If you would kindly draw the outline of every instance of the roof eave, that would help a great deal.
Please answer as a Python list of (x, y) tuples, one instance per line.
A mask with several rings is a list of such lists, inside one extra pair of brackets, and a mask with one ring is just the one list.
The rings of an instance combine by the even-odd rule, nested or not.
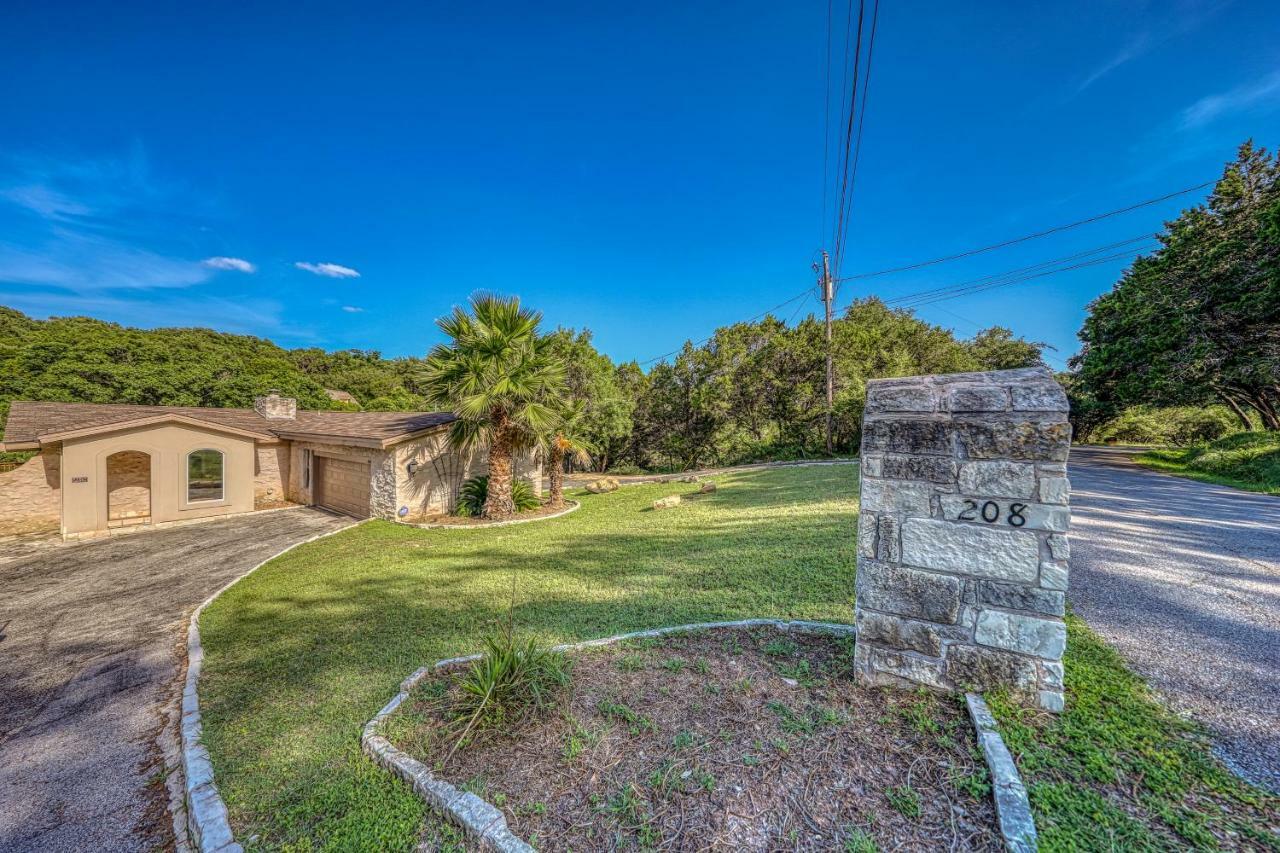
[(161, 414), (81, 428), (38, 434), (39, 446), (62, 441), (145, 426), (156, 425), (167, 423), (177, 423), (223, 433), (238, 435), (259, 441), (270, 442), (275, 440), (275, 436), (269, 433), (260, 433), (178, 414)]

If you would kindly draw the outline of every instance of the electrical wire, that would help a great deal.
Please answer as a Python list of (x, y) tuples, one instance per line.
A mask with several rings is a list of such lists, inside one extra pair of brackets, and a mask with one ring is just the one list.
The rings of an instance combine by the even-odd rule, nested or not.
[[(847, 213), (844, 228), (848, 229), (852, 216), (853, 202), (865, 121), (868, 94), (870, 86), (875, 40), (878, 24), (879, 0), (875, 0), (872, 18), (865, 70), (865, 75), (863, 80), (856, 141), (854, 147), (853, 161), (850, 178), (849, 191), (849, 209)], [(836, 276), (841, 267), (847, 242), (842, 232), (834, 261)]]

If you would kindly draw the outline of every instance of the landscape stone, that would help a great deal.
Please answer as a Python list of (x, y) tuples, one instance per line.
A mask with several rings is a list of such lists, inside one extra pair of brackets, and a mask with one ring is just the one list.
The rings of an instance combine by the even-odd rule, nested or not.
[(887, 454), (877, 458), (879, 473), (875, 476), (882, 476), (888, 479), (926, 481), (939, 484), (953, 484), (957, 479), (957, 462), (948, 458), (933, 456), (914, 456), (894, 454)]
[(1033, 464), (999, 461), (979, 461), (960, 464), (958, 486), (962, 493), (985, 497), (1032, 498), (1035, 492), (1036, 476), (1035, 468)]
[(681, 497), (678, 495), (671, 495), (654, 501), (653, 506), (653, 510), (663, 510), (673, 508), (677, 506), (681, 503)]
[(951, 681), (968, 689), (984, 690), (1001, 686), (1008, 686), (1020, 691), (1027, 692), (1034, 690), (1038, 681), (1036, 664), (1032, 659), (980, 646), (957, 644), (952, 644), (947, 651), (947, 676)]
[(864, 475), (878, 477), (883, 475), (883, 454), (876, 453), (872, 454), (865, 454), (861, 460), (861, 470)]
[(698, 490), (700, 494), (709, 494), (717, 491), (717, 484), (713, 482), (704, 482)]
[(942, 624), (955, 624), (960, 608), (960, 582), (958, 578), (865, 560), (859, 568), (856, 583), (856, 598), (860, 606), (903, 616), (919, 618)]
[(587, 491), (594, 494), (600, 494), (614, 491), (619, 488), (619, 484), (616, 479), (608, 478), (602, 478), (591, 482), (586, 487)]
[(1041, 680), (1043, 685), (1047, 688), (1061, 690), (1064, 685), (1064, 668), (1062, 662), (1042, 662), (1040, 666), (1042, 675)]
[(1060, 659), (1065, 646), (1066, 630), (1063, 621), (988, 609), (980, 613), (975, 629), (975, 640), (980, 644), (1029, 654), (1053, 660)]
[(1039, 567), (1039, 547), (1034, 533), (1027, 531), (996, 529), (936, 520), (909, 518), (902, 525), (902, 561), (910, 566), (955, 572), (996, 579), (1035, 582)]
[(1055, 616), (1063, 616), (1065, 608), (1065, 597), (1062, 592), (1037, 588), (1020, 584), (1009, 584), (983, 580), (978, 584), (978, 598), (981, 603), (1007, 609), (1032, 611)]
[(1043, 710), (1055, 713), (1061, 713), (1065, 708), (1064, 696), (1062, 692), (1054, 690), (1042, 690), (1038, 692), (1037, 703)]
[(861, 511), (858, 518), (857, 543), (859, 555), (871, 558), (875, 558), (877, 552), (876, 537), (878, 516), (871, 512)]
[(929, 623), (912, 620), (867, 610), (860, 610), (857, 615), (856, 625), (859, 635), (868, 641), (881, 643), (894, 649), (913, 650), (929, 656), (938, 656), (941, 652), (941, 635), (937, 628)]

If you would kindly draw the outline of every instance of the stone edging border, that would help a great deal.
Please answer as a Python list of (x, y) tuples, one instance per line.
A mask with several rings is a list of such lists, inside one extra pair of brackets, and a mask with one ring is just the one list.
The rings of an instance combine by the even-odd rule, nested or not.
[(520, 518), (472, 524), (426, 523), (415, 523), (397, 522), (409, 527), (421, 529), (478, 530), (544, 521), (561, 517), (574, 512), (582, 506), (581, 502), (572, 500), (566, 500), (567, 506), (563, 509), (554, 513), (530, 518)]
[(999, 826), (1006, 848), (1013, 853), (1034, 853), (1038, 848), (1037, 834), (1026, 789), (1011, 755), (998, 730), (996, 722), (983, 698), (975, 693), (965, 693), (966, 704), (990, 773)]
[[(432, 808), (462, 828), (472, 841), (484, 848), (506, 853), (533, 853), (534, 849), (509, 830), (502, 812), (473, 793), (461, 791), (454, 786), (434, 776), (428, 767), (397, 748), (378, 732), (379, 725), (408, 698), (409, 693), (422, 679), (435, 670), (479, 659), (479, 654), (446, 659), (421, 667), (402, 682), (398, 693), (365, 725), (361, 737), (362, 748), (374, 761), (406, 782)], [(555, 651), (570, 651), (613, 644), (625, 640), (696, 631), (731, 628), (772, 627), (779, 630), (852, 636), (856, 631), (854, 625), (796, 620), (758, 619), (696, 623), (625, 633), (603, 638), (554, 646)]]
[[(183, 796), (185, 803), (187, 832), (194, 849), (200, 853), (242, 853), (243, 847), (235, 841), (229, 823), (227, 809), (214, 783), (213, 769), (208, 751), (202, 743), (202, 727), (197, 691), (197, 687), (203, 661), (203, 654), (198, 623), (203, 610), (223, 593), (265, 564), (301, 546), (348, 530), (369, 520), (365, 519), (293, 544), (264, 560), (226, 584), (202, 602), (193, 612), (189, 620), (187, 643), (187, 671), (181, 702), (181, 741), (183, 780)], [(171, 810), (176, 810), (171, 802)]]

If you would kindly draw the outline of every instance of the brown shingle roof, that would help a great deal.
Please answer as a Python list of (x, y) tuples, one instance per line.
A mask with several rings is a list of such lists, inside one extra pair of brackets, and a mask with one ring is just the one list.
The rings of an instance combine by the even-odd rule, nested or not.
[(38, 442), (40, 437), (75, 430), (105, 427), (163, 415), (179, 415), (214, 425), (255, 433), (266, 439), (278, 436), (301, 435), (332, 440), (336, 443), (385, 444), (454, 421), (451, 413), (431, 412), (339, 412), (298, 411), (296, 419), (266, 419), (252, 409), (88, 404), (15, 401), (11, 405), (4, 435), (5, 444), (26, 444)]

